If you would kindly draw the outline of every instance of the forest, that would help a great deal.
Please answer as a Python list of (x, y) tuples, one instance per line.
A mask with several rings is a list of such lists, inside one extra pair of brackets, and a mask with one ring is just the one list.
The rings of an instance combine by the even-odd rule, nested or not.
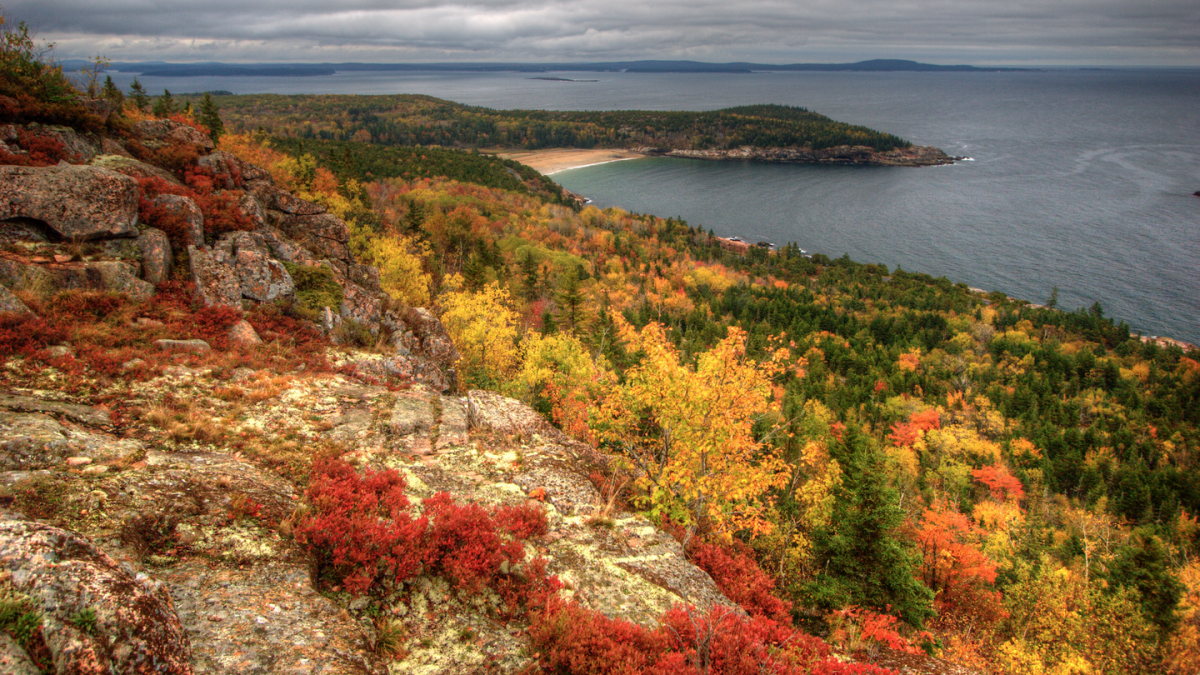
[(835, 642), (849, 624), (867, 642), (919, 646), (948, 660), (991, 673), (1072, 673), (1195, 672), (1200, 641), (1200, 476), (1196, 473), (1200, 436), (1200, 361), (1178, 349), (1144, 341), (1094, 307), (1065, 311), (882, 265), (805, 255), (794, 245), (739, 254), (721, 248), (711, 234), (676, 219), (554, 204), (532, 195), (440, 177), (393, 176), (370, 181), (356, 170), (368, 162), (331, 162), (340, 184), (339, 198), (374, 214), (368, 226), (356, 221), (358, 251), (380, 265), (386, 289), (401, 303), (435, 305), (459, 347), (461, 387), (495, 389), (528, 401), (567, 432), (607, 450), (616, 461), (604, 485), (628, 505), (661, 519), (697, 552), (714, 545), (754, 560), (798, 625)]
[[(822, 149), (841, 145), (866, 146), (882, 152), (912, 145), (903, 138), (846, 123), (797, 107), (774, 105), (745, 106), (705, 112), (654, 111), (559, 111), (499, 110), (465, 105), (421, 95), (360, 96), (338, 95), (285, 96), (263, 95), (215, 96), (230, 130), (249, 133), (261, 128), (273, 137), (368, 142), (389, 146), (436, 146), (462, 148), (613, 148), (652, 147), (662, 149), (726, 149), (744, 146)], [(201, 95), (178, 96), (180, 101), (198, 103)]]

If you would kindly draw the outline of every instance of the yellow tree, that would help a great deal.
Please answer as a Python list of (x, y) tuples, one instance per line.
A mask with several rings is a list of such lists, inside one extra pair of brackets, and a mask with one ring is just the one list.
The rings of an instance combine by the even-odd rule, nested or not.
[(728, 336), (699, 357), (695, 368), (683, 364), (660, 324), (651, 324), (639, 332), (617, 316), (617, 331), (629, 350), (644, 354), (641, 362), (627, 371), (625, 381), (590, 414), (590, 425), (597, 440), (608, 448), (617, 449), (632, 467), (653, 515), (668, 516), (686, 526), (690, 537), (702, 524), (724, 538), (741, 529), (756, 534), (770, 530), (771, 524), (766, 515), (767, 491), (787, 484), (790, 475), (784, 462), (755, 438), (752, 426), (761, 416), (778, 413), (778, 403), (772, 397), (771, 377), (780, 371), (787, 350), (778, 350), (768, 361), (757, 363), (746, 356), (746, 332), (731, 327)]
[(508, 292), (495, 281), (476, 292), (462, 289), (462, 277), (456, 274), (445, 281), (446, 292), (439, 299), (443, 310), (441, 319), (461, 356), (459, 363), (461, 387), (467, 388), (485, 385), (498, 385), (510, 376), (518, 363), (517, 330), (519, 315), (512, 309)]
[(370, 253), (380, 272), (380, 280), (382, 288), (391, 297), (411, 307), (423, 307), (429, 305), (432, 276), (423, 270), (423, 258), (429, 255), (428, 245), (418, 245), (410, 238), (401, 234), (371, 239), (369, 246)]

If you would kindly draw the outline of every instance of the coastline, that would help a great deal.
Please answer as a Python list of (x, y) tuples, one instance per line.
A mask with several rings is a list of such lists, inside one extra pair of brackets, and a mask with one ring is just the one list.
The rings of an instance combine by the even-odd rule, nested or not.
[(515, 160), (530, 167), (547, 176), (569, 170), (619, 161), (643, 158), (644, 154), (635, 151), (622, 149), (548, 149), (546, 150), (520, 151), (507, 151), (495, 153), (498, 158)]

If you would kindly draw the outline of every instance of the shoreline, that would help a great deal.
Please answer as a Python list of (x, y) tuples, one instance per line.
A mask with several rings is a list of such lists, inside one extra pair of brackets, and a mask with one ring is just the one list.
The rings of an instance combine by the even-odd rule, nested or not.
[(545, 150), (521, 151), (503, 151), (494, 153), (498, 158), (514, 160), (530, 167), (547, 176), (569, 170), (634, 159), (646, 157), (640, 152), (622, 149), (549, 149)]

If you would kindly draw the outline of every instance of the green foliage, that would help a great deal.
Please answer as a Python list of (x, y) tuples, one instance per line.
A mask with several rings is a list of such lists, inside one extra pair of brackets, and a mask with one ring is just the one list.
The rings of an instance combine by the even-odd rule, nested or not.
[(284, 262), (284, 266), (292, 277), (295, 287), (296, 304), (304, 310), (314, 313), (328, 307), (338, 310), (344, 298), (344, 291), (337, 282), (331, 269), (322, 265), (307, 266)]
[(1108, 567), (1108, 580), (1115, 586), (1128, 588), (1136, 592), (1144, 615), (1165, 635), (1175, 628), (1178, 622), (1177, 608), (1184, 589), (1182, 585), (1170, 572), (1169, 554), (1159, 538), (1145, 532), (1136, 532), (1130, 540), (1118, 553), (1117, 557)]
[[(275, 139), (271, 143), (272, 147), (298, 157), (307, 154), (314, 156), (322, 166), (329, 168), (344, 182), (351, 178), (362, 181), (399, 177), (411, 179), (426, 177), (441, 177), (538, 196), (552, 203), (575, 204), (557, 184), (532, 169), (517, 162), (477, 153), (432, 147), (419, 148), (381, 145), (370, 143), (313, 139)], [(416, 229), (424, 219), (419, 209), (412, 213), (411, 229)]]
[(163, 94), (157, 98), (152, 110), (152, 114), (158, 117), (164, 118), (168, 117), (177, 111), (174, 99), (169, 90), (164, 89)]
[(841, 493), (836, 500), (831, 524), (816, 533), (815, 540), (819, 572), (806, 590), (812, 604), (830, 609), (853, 605), (866, 606), (887, 613), (893, 612), (917, 628), (934, 613), (931, 608), (933, 593), (916, 579), (921, 557), (899, 531), (905, 516), (899, 508), (894, 490), (889, 486), (878, 451), (869, 447), (869, 440), (853, 434), (843, 443), (850, 456), (839, 459), (846, 468)]
[(149, 103), (149, 97), (144, 87), (135, 76), (130, 84), (129, 99), (134, 108), (140, 111), (145, 111)]
[(224, 132), (224, 126), (217, 106), (209, 93), (205, 93), (199, 108), (199, 115), (197, 121), (209, 130), (210, 136), (215, 144), (218, 142), (220, 137)]
[(95, 632), (97, 618), (96, 611), (90, 607), (79, 610), (68, 617), (68, 622), (85, 633), (91, 634)]

